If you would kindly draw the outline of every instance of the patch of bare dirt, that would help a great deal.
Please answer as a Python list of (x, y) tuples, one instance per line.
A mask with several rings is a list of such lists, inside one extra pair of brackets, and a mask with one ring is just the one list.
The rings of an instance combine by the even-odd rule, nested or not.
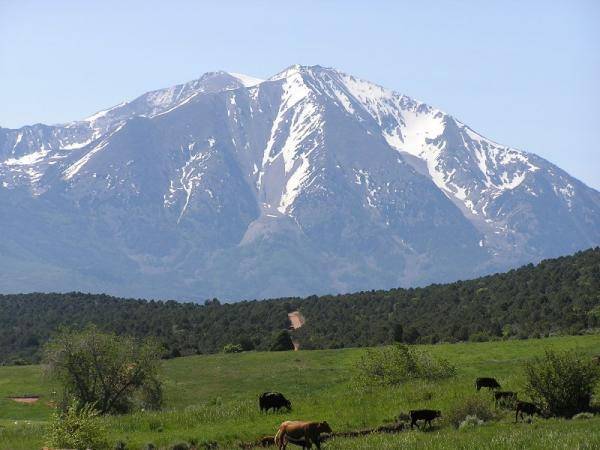
[(12, 396), (7, 398), (19, 403), (30, 404), (36, 403), (40, 398), (40, 396)]

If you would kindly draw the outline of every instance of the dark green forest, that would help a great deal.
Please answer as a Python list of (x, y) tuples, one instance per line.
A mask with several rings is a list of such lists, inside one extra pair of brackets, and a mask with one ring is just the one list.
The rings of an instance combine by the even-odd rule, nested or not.
[(535, 266), (530, 264), (515, 270), (471, 280), (416, 288), (359, 292), (350, 294), (289, 298), (222, 304), (215, 298), (202, 304), (117, 298), (101, 294), (68, 293), (0, 295), (0, 363), (7, 364), (38, 362), (45, 342), (62, 326), (78, 329), (92, 323), (102, 330), (136, 337), (155, 336), (164, 344), (164, 358), (193, 354), (220, 352), (228, 344), (238, 345), (244, 350), (270, 350), (289, 324), (286, 313), (298, 309), (305, 316), (306, 324), (292, 335), (304, 349), (370, 346), (394, 342), (427, 343), (539, 337), (560, 334), (575, 334), (598, 331), (600, 327), (600, 247), (573, 255), (544, 261)]

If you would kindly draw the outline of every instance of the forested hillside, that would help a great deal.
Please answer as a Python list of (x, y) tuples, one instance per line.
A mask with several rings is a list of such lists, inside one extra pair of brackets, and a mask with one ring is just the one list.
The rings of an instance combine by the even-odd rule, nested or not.
[(518, 338), (556, 334), (576, 334), (600, 328), (600, 247), (565, 257), (543, 261), (538, 266), (528, 265), (516, 270), (472, 280), (420, 288), (362, 292), (344, 295), (250, 301), (222, 305), (215, 299), (202, 304), (121, 299), (108, 296), (79, 293), (0, 295), (0, 363), (38, 362), (43, 344), (60, 326), (79, 328), (91, 323), (102, 329), (137, 336), (157, 336), (165, 346), (165, 357), (189, 354), (219, 352), (227, 343), (240, 343), (244, 349), (268, 350), (277, 332), (289, 326), (287, 313), (298, 308), (306, 319), (305, 325), (294, 333), (304, 349), (378, 345), (397, 340), (412, 343), (426, 343)]

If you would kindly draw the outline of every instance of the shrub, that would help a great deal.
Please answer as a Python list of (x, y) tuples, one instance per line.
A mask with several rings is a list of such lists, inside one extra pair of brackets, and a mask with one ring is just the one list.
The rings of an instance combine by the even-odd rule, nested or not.
[(462, 430), (463, 430), (476, 427), (481, 425), (485, 422), (484, 421), (480, 419), (475, 415), (469, 415), (465, 417), (465, 419), (459, 424), (458, 428)]
[(94, 410), (92, 405), (84, 405), (79, 410), (73, 402), (64, 413), (60, 413), (57, 409), (53, 414), (50, 421), (46, 438), (47, 442), (50, 447), (83, 450), (90, 448), (97, 450), (108, 449), (108, 444), (107, 433), (103, 426), (98, 422), (98, 412)]
[(247, 337), (243, 337), (242, 339), (241, 337), (239, 344), (241, 347), (243, 351), (248, 351), (255, 350), (255, 344), (251, 339)]
[(357, 363), (358, 375), (358, 381), (362, 384), (396, 385), (412, 379), (422, 379), (433, 380), (451, 377), (456, 374), (456, 368), (445, 359), (432, 357), (429, 353), (401, 344), (395, 345), (378, 349), (368, 349), (365, 354)]
[(469, 341), (474, 342), (485, 342), (490, 341), (490, 337), (487, 333), (483, 332), (478, 332), (471, 334), (469, 338)]
[(243, 350), (242, 346), (239, 344), (233, 344), (229, 343), (231, 344), (226, 344), (223, 348), (223, 352), (226, 353), (241, 353)]
[(489, 398), (478, 396), (467, 396), (469, 397), (459, 398), (457, 402), (452, 405), (445, 414), (445, 420), (457, 428), (470, 416), (475, 416), (476, 418), (485, 422), (492, 420), (495, 416)]
[(149, 378), (140, 388), (137, 394), (137, 401), (142, 409), (143, 410), (159, 410), (163, 404), (163, 384), (158, 378)]
[(177, 443), (171, 447), (171, 450), (189, 450), (190, 448), (188, 444), (186, 443)]
[(526, 382), (525, 389), (534, 401), (544, 405), (552, 415), (564, 417), (571, 417), (576, 414), (589, 409), (595, 386), (600, 378), (600, 371), (590, 358), (585, 355), (570, 351), (560, 352), (546, 351), (545, 355), (534, 359), (525, 365)]
[(13, 359), (11, 364), (17, 366), (24, 366), (30, 364), (32, 364), (26, 360), (22, 358), (16, 358), (14, 359)]
[(583, 412), (577, 414), (572, 417), (573, 420), (583, 420), (592, 419), (594, 416), (594, 414), (587, 412)]
[(275, 337), (272, 345), (270, 349), (272, 351), (283, 351), (294, 350), (294, 345), (291, 338), (290, 333), (286, 330), (281, 330)]

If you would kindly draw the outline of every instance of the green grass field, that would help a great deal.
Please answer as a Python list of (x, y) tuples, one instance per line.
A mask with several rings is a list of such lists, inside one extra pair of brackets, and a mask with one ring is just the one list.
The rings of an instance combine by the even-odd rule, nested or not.
[[(149, 442), (167, 448), (172, 444), (193, 439), (200, 442), (215, 441), (223, 448), (236, 448), (239, 441), (251, 441), (262, 435), (272, 435), (281, 421), (288, 419), (327, 420), (335, 431), (349, 431), (393, 422), (397, 414), (416, 408), (431, 408), (445, 410), (468, 395), (491, 396), (487, 392), (475, 393), (474, 380), (477, 376), (495, 376), (506, 390), (521, 390), (523, 383), (523, 362), (547, 349), (577, 349), (590, 355), (600, 353), (600, 335), (529, 340), (425, 346), (430, 353), (448, 358), (459, 370), (456, 378), (439, 382), (410, 382), (398, 387), (380, 387), (365, 391), (353, 388), (354, 364), (365, 349), (235, 354), (186, 357), (168, 361), (164, 363), (165, 407), (162, 412), (139, 412), (129, 415), (101, 419), (110, 431), (112, 441), (124, 440), (130, 449), (142, 448)], [(530, 424), (513, 424), (513, 414), (505, 411), (497, 420), (466, 431), (455, 429), (444, 421), (438, 422), (431, 432), (413, 431), (390, 435), (373, 435), (362, 438), (333, 439), (323, 446), (331, 449), (395, 448), (460, 449), (600, 448), (600, 416), (587, 420), (534, 419)], [(45, 379), (40, 366), (0, 367), (0, 449), (34, 449), (43, 447), (45, 425), (50, 415), (53, 386)], [(268, 390), (282, 391), (292, 401), (294, 408), (291, 413), (261, 414), (258, 409), (258, 394)], [(6, 397), (33, 394), (43, 396), (35, 405), (17, 404)]]

